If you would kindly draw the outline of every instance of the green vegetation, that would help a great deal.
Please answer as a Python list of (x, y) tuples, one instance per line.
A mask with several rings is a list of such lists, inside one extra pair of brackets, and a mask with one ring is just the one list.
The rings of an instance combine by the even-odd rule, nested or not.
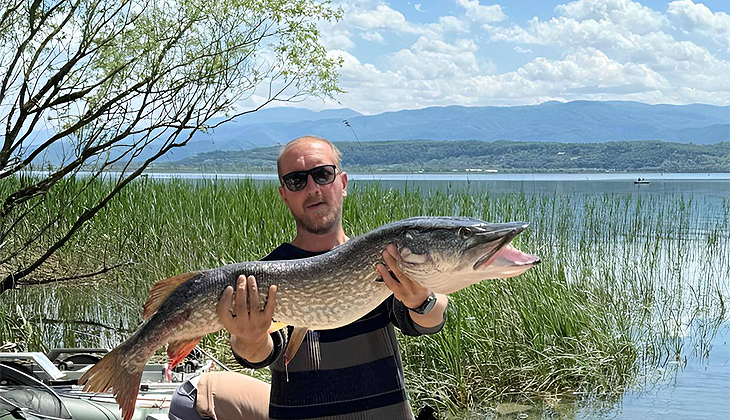
[[(728, 286), (725, 275), (730, 269), (730, 202), (710, 204), (679, 196), (481, 194), (451, 191), (387, 190), (377, 185), (353, 184), (343, 212), (347, 233), (359, 234), (387, 222), (415, 215), (466, 215), (493, 221), (526, 220), (534, 227), (517, 238), (516, 247), (541, 256), (544, 264), (515, 279), (484, 282), (453, 295), (448, 324), (440, 335), (416, 338), (400, 337), (408, 384), (415, 407), (427, 402), (446, 414), (483, 408), (497, 401), (533, 398), (553, 401), (557, 395), (618, 395), (645, 370), (679, 358), (683, 344), (682, 331), (693, 330), (700, 340), (713, 334), (713, 327), (724, 321)], [(93, 271), (103, 266), (134, 262), (92, 278), (12, 290), (0, 296), (0, 348), (43, 351), (53, 346), (114, 346), (141, 322), (141, 309), (151, 283), (186, 271), (259, 258), (292, 235), (295, 227), (273, 184), (250, 181), (159, 181), (139, 179), (123, 190), (99, 215), (36, 272), (29, 282)], [(77, 208), (67, 208), (68, 218), (56, 220), (57, 229), (64, 229), (86, 202), (114, 187), (112, 182), (95, 181), (89, 189), (76, 179), (63, 180), (65, 194), (80, 194)], [(225, 335), (208, 336), (202, 344), (226, 361), (232, 362)], [(33, 216), (43, 222), (44, 213)]]
[[(335, 22), (343, 13), (326, 2), (314, 0), (170, 0), (51, 0), (45, 1), (3, 0), (0, 15), (0, 126), (0, 180), (20, 177), (22, 182), (5, 181), (0, 196), (0, 293), (22, 285), (23, 279), (54, 258), (54, 251), (62, 246), (99, 212), (102, 207), (151, 163), (171, 151), (186, 145), (195, 133), (211, 129), (272, 102), (296, 100), (303, 96), (329, 97), (338, 92), (337, 72), (342, 60), (330, 57), (320, 43), (319, 22)], [(48, 214), (52, 209), (77, 208), (76, 195), (64, 193), (62, 179), (81, 170), (93, 174), (85, 179), (91, 182), (113, 167), (119, 171), (115, 186), (90, 200), (93, 191), (85, 195), (83, 211), (74, 213), (77, 223), (59, 223), (69, 213)], [(263, 85), (268, 92), (253, 109), (239, 109), (240, 101), (260, 92)], [(48, 170), (31, 181), (22, 174), (39, 167)], [(33, 214), (47, 213), (44, 224), (32, 219)]]
[[(595, 143), (569, 143), (498, 141), (493, 142), (471, 141), (435, 141), (413, 140), (409, 141), (375, 142), (347, 142), (335, 143), (343, 153), (343, 167), (352, 172), (450, 172), (454, 170), (463, 171), (467, 169), (497, 170), (501, 172), (601, 172), (608, 171), (633, 172), (730, 172), (730, 142), (702, 145), (654, 141), (630, 141)], [(246, 173), (257, 172), (276, 172), (277, 146), (236, 152), (229, 151), (204, 153), (173, 163), (158, 164), (154, 167), (161, 170)]]

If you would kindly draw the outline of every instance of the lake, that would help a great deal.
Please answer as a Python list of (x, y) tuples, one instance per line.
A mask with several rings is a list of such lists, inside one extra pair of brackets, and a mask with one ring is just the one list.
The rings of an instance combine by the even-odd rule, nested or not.
[[(711, 330), (691, 327), (697, 319), (687, 320), (687, 328), (679, 337), (681, 350), (678, 360), (668, 360), (656, 366), (645, 367), (644, 379), (621, 396), (617, 402), (602, 403), (600, 399), (589, 398), (585, 401), (542, 408), (534, 408), (509, 414), (483, 413), (469, 418), (495, 418), (536, 419), (552, 418), (591, 419), (622, 419), (626, 420), (653, 419), (669, 420), (730, 418), (730, 400), (727, 393), (730, 388), (730, 323), (725, 322)], [(726, 203), (730, 202), (730, 173), (714, 174), (611, 173), (599, 174), (461, 174), (350, 174), (350, 179), (356, 184), (378, 183), (385, 188), (417, 190), (427, 194), (436, 191), (469, 191), (476, 195), (518, 192), (530, 195), (564, 194), (587, 197), (606, 194), (635, 196), (654, 195), (680, 197), (689, 201), (699, 209), (698, 215), (689, 221), (693, 232), (703, 231), (703, 226), (714, 226), (728, 217)], [(148, 176), (160, 179), (174, 178), (195, 179), (226, 179), (249, 178), (266, 182), (277, 182), (274, 174), (181, 174), (155, 173)], [(690, 285), (698, 281), (697, 275), (704, 271), (694, 262), (689, 262), (683, 269)], [(729, 273), (725, 271), (717, 274), (726, 299), (730, 288)], [(646, 180), (649, 184), (633, 184), (639, 178)], [(725, 236), (729, 226), (725, 223)]]
[[(658, 277), (667, 277), (667, 282), (658, 281), (654, 286), (658, 289), (673, 283), (673, 276), (681, 277), (681, 288), (677, 290), (676, 311), (652, 314), (659, 324), (666, 323), (667, 334), (657, 345), (671, 347), (664, 354), (673, 356), (640, 366), (639, 383), (605, 403), (602, 398), (591, 397), (575, 402), (565, 398), (554, 406), (500, 415), (492, 411), (479, 414), (477, 418), (518, 418), (623, 419), (628, 420), (651, 419), (669, 420), (730, 418), (730, 350), (728, 343), (730, 331), (723, 305), (722, 322), (713, 324), (716, 319), (705, 313), (703, 285), (712, 284), (707, 290), (718, 291), (722, 303), (730, 296), (730, 249), (726, 245), (730, 240), (730, 173), (712, 174), (612, 173), (590, 174), (529, 174), (457, 173), (447, 174), (349, 174), (356, 194), (360, 185), (377, 183), (385, 189), (418, 190), (425, 195), (467, 191), (477, 200), (489, 200), (503, 193), (516, 193), (539, 197), (568, 196), (571, 206), (568, 213), (576, 216), (572, 229), (591, 229), (581, 223), (580, 213), (591, 209), (582, 207), (583, 203), (602, 204), (596, 199), (603, 196), (630, 197), (629, 203), (633, 205), (644, 196), (677, 199), (692, 210), (676, 215), (682, 220), (671, 220), (674, 225), (686, 223), (686, 230), (674, 231), (664, 237), (662, 226), (651, 230), (657, 235), (658, 265), (668, 265), (659, 270)], [(627, 270), (614, 276), (619, 280), (646, 269), (645, 277), (652, 274), (641, 264), (646, 255), (643, 245), (655, 238), (643, 238), (640, 231), (636, 237), (621, 238), (606, 248), (613, 251), (626, 249), (625, 254), (616, 256), (615, 260), (630, 260), (635, 266), (617, 266)], [(265, 183), (276, 183), (276, 174), (186, 174), (150, 173), (146, 177), (160, 180), (175, 179), (210, 182), (217, 180), (252, 179)], [(576, 269), (596, 261), (578, 261), (566, 274), (569, 280), (579, 279), (584, 274)], [(666, 263), (666, 254), (690, 251), (687, 258), (675, 258), (671, 264)], [(639, 217), (634, 207), (612, 217)], [(672, 297), (673, 290), (659, 294), (662, 298)], [(633, 184), (639, 178), (647, 180), (649, 184)], [(661, 213), (665, 219), (675, 217), (669, 213)], [(713, 248), (708, 246), (709, 242), (721, 244)], [(705, 248), (713, 250), (716, 254), (706, 253)], [(657, 211), (664, 211), (660, 201)], [(713, 235), (713, 231), (718, 231), (719, 240)], [(598, 269), (611, 270), (611, 265)], [(478, 210), (482, 202), (475, 205)]]

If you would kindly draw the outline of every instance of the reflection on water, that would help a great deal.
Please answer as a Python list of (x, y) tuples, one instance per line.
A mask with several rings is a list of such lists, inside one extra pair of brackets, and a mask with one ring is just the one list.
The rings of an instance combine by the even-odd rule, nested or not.
[(706, 352), (697, 347), (695, 337), (687, 337), (681, 363), (668, 365), (661, 380), (654, 384), (649, 382), (647, 387), (640, 391), (626, 393), (620, 406), (615, 409), (614, 415), (605, 418), (628, 419), (650, 419), (673, 420), (696, 419), (730, 419), (730, 400), (727, 393), (730, 388), (730, 324), (724, 324), (717, 332), (710, 342), (710, 347)]
[(523, 419), (527, 420), (548, 419), (593, 420), (718, 420), (730, 418), (730, 400), (727, 395), (730, 383), (730, 323), (721, 326), (710, 342), (712, 348), (707, 357), (698, 357), (695, 338), (687, 336), (681, 362), (669, 363), (658, 371), (647, 372), (648, 377), (634, 389), (614, 398), (594, 397), (578, 401), (567, 399), (536, 403), (520, 411), (507, 414), (499, 414), (501, 407), (497, 405), (489, 412), (473, 413), (463, 419)]

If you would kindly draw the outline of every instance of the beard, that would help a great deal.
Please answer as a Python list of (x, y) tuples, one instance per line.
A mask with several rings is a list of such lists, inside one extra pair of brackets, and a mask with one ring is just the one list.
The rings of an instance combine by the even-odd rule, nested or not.
[[(308, 215), (305, 211), (302, 215), (293, 215), (297, 225), (310, 233), (317, 235), (323, 235), (330, 232), (333, 229), (337, 227), (341, 220), (342, 210), (342, 205), (340, 204), (330, 208), (330, 203), (325, 202), (326, 209), (318, 209)], [(311, 203), (305, 202), (305, 206)]]

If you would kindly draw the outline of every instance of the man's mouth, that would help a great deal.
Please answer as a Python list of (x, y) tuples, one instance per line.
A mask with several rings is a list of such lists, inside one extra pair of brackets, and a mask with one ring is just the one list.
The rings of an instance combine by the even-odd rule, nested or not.
[(325, 204), (325, 203), (326, 202), (323, 201), (319, 202), (308, 204), (304, 207), (309, 208), (316, 208), (321, 206)]

